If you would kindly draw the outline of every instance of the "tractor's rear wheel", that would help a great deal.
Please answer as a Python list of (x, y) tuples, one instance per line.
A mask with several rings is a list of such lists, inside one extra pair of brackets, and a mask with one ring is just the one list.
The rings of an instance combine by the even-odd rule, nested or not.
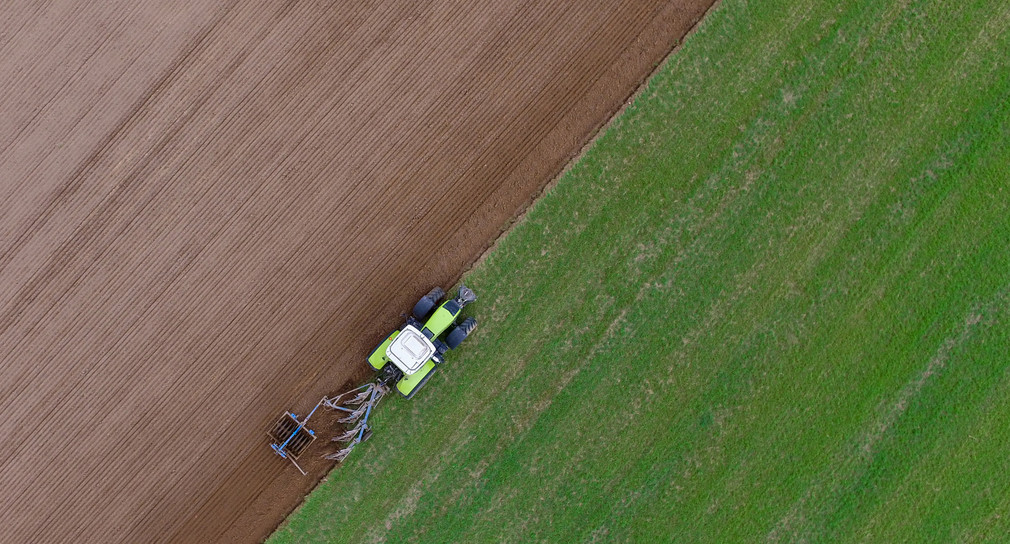
[(436, 286), (417, 302), (414, 306), (412, 312), (413, 316), (420, 321), (424, 321), (428, 318), (432, 311), (445, 295), (444, 290), (440, 287)]
[(446, 343), (452, 350), (459, 346), (462, 342), (477, 326), (477, 321), (473, 317), (469, 317), (450, 331), (446, 338)]

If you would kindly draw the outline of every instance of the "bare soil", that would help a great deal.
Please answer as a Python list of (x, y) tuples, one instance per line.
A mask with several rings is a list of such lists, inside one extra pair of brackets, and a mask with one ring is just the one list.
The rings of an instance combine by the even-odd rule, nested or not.
[(376, 1), (78, 2), (15, 2), (0, 9), (0, 299), (0, 509), (5, 515), (0, 540), (11, 542), (254, 542), (266, 537), (330, 468), (319, 440), (306, 456), (310, 477), (303, 477), (267, 448), (266, 429), (284, 409), (305, 410), (323, 395), (367, 378), (363, 357), (420, 295), (436, 284), (450, 286), (623, 102), (705, 11), (712, 0), (496, 1)]

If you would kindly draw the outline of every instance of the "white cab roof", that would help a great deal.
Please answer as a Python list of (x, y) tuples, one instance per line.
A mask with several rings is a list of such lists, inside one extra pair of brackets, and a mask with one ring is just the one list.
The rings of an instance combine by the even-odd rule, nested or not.
[(387, 357), (406, 375), (415, 374), (429, 360), (436, 350), (432, 342), (421, 333), (417, 328), (407, 325), (388, 347), (386, 351)]

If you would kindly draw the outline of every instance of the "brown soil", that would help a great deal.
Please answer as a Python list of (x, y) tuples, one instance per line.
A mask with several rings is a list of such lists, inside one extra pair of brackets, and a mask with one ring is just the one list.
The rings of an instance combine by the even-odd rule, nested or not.
[(323, 395), (366, 377), (363, 356), (429, 286), (451, 284), (612, 113), (703, 13), (712, 0), (496, 1), (250, 1), (160, 3), (119, 0), (86, 4), (59, 0), (49, 3), (16, 2), (3, 9), (0, 37), (0, 350), (2, 541), (16, 542), (256, 541), (266, 536), (331, 467), (310, 449), (305, 478), (267, 449), (266, 429), (284, 409), (305, 410)]

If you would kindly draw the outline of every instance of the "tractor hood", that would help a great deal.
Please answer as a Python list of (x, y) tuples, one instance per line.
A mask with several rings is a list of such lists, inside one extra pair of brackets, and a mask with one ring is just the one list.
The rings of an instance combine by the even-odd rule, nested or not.
[(427, 338), (415, 327), (409, 325), (404, 327), (398, 336), (387, 348), (386, 355), (406, 376), (416, 373), (431, 357), (435, 353), (436, 349), (432, 342)]

